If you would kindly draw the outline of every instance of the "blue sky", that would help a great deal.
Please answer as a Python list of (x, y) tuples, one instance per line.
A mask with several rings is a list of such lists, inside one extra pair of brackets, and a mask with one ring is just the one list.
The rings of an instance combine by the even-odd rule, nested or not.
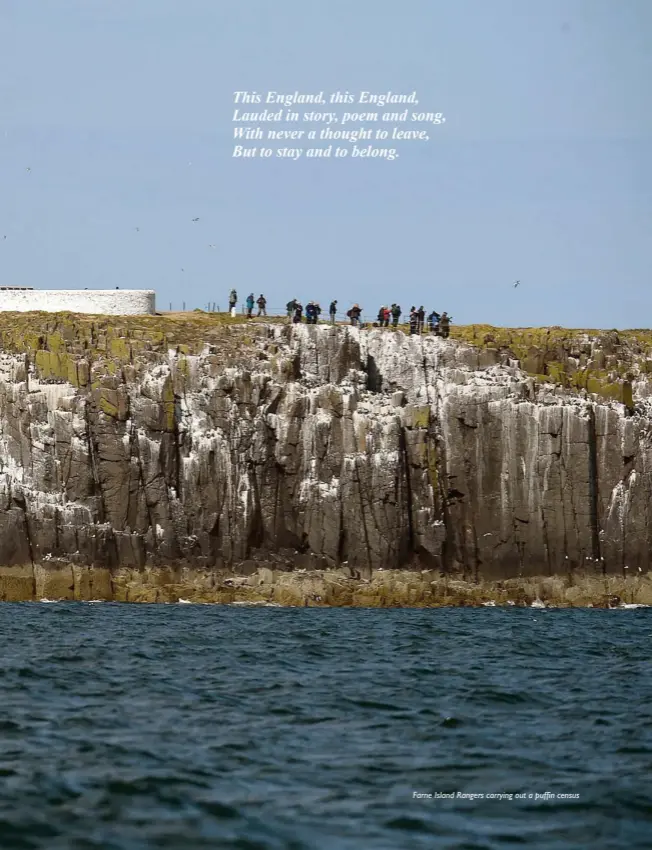
[[(264, 292), (273, 308), (292, 298), (359, 302), (370, 315), (391, 301), (449, 311), (456, 321), (525, 326), (640, 327), (652, 324), (652, 4), (647, 0), (454, 0), (355, 0), (0, 0), (0, 283), (45, 288), (155, 288), (160, 309), (225, 304), (228, 290)], [(421, 108), (444, 112), (448, 120), (428, 144), (403, 144), (399, 160), (233, 160), (232, 97), (235, 90), (336, 91), (417, 91)]]

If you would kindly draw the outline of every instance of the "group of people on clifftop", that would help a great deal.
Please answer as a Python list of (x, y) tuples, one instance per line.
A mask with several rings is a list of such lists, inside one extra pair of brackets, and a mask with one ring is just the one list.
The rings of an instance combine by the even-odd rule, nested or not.
[[(246, 297), (247, 318), (252, 318), (255, 303), (258, 307), (257, 317), (267, 316), (266, 306), (267, 301), (262, 292), (256, 300), (253, 292)], [(236, 289), (232, 289), (229, 295), (229, 312), (233, 314), (236, 308), (238, 298)]]
[[(423, 305), (418, 308), (412, 306), (409, 313), (409, 331), (411, 335), (422, 334), (427, 326), (429, 332), (448, 339), (452, 318), (446, 312), (440, 313), (434, 310), (427, 316)], [(304, 311), (307, 324), (317, 324), (323, 309), (318, 302), (310, 301), (305, 307), (295, 298), (286, 304), (286, 313), (288, 321), (295, 324), (303, 323)], [(402, 312), (401, 306), (395, 303), (388, 306), (381, 306), (377, 315), (377, 321), (373, 323), (373, 327), (390, 328), (397, 329)], [(253, 293), (250, 293), (245, 301), (247, 318), (253, 318), (254, 305), (258, 306), (257, 317), (267, 316), (267, 301), (262, 292), (256, 300)], [(345, 313), (353, 327), (366, 327), (362, 322), (362, 308), (356, 303)], [(331, 324), (335, 325), (338, 312), (338, 300), (333, 300), (329, 306), (329, 319)], [(234, 316), (238, 299), (236, 290), (232, 289), (229, 295), (229, 312)]]
[[(303, 319), (304, 307), (297, 299), (293, 299), (287, 303), (286, 308), (288, 320), (296, 324), (301, 323)], [(321, 307), (316, 301), (309, 301), (305, 308), (306, 324), (316, 324), (322, 311)]]
[[(436, 335), (448, 338), (450, 331), (450, 324), (452, 319), (446, 312), (440, 313), (434, 310), (427, 316), (428, 330)], [(402, 313), (400, 305), (393, 303), (390, 307), (383, 305), (379, 310), (375, 325), (379, 327), (389, 327), (391, 321), (393, 329), (397, 327)], [(417, 308), (412, 305), (409, 315), (409, 324), (410, 334), (420, 334), (424, 332), (426, 317), (424, 306)]]

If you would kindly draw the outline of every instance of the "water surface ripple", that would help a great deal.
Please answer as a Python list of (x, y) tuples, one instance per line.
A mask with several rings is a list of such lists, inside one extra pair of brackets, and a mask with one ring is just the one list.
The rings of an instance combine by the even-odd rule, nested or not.
[[(482, 850), (518, 846), (555, 850), (652, 847), (652, 609), (619, 611), (499, 609), (371, 610), (254, 608), (191, 605), (47, 604), (0, 604), (0, 634), (4, 649), (0, 663), (0, 846), (5, 850), (110, 850), (236, 848), (243, 850), (401, 850), (411, 848)], [(436, 798), (435, 794), (485, 794), (475, 800)], [(513, 795), (512, 799), (487, 799), (488, 794)], [(557, 794), (577, 794), (578, 799), (558, 799)], [(528, 795), (556, 795), (539, 801)]]

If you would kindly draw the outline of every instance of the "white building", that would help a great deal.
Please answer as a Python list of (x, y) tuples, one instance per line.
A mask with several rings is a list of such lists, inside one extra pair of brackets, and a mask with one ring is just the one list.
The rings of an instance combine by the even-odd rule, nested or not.
[(67, 311), (77, 313), (103, 315), (134, 315), (155, 313), (155, 290), (124, 290), (120, 289), (108, 290), (38, 290), (26, 287), (14, 287), (0, 286), (0, 312), (29, 312), (34, 311), (57, 312)]

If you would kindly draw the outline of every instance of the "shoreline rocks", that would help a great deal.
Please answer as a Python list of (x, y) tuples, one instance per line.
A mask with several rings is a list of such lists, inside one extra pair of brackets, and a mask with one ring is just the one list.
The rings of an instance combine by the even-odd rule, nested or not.
[(344, 570), (301, 570), (286, 572), (263, 566), (246, 576), (181, 567), (143, 570), (93, 568), (68, 565), (0, 567), (0, 600), (11, 602), (40, 601), (101, 601), (139, 603), (188, 602), (222, 604), (272, 604), (291, 607), (393, 607), (430, 608), (446, 606), (595, 607), (652, 606), (652, 579), (648, 576), (633, 578), (576, 576), (572, 583), (560, 577), (545, 577), (487, 582), (470, 582), (453, 579), (436, 571), (374, 570), (368, 578), (353, 578)]

